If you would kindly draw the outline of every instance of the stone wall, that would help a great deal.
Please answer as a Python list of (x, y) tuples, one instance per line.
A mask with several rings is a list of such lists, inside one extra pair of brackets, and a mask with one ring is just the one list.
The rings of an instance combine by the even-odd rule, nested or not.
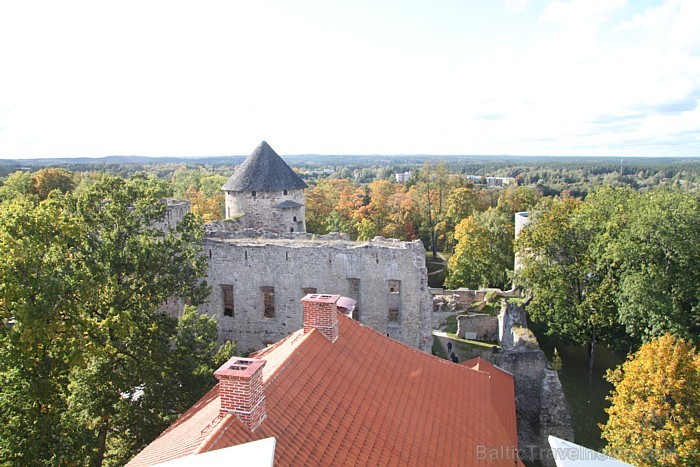
[(465, 311), (473, 307), (475, 303), (483, 303), (487, 301), (492, 304), (503, 298), (520, 297), (520, 291), (516, 289), (505, 291), (495, 289), (482, 289), (478, 290), (464, 289), (447, 290), (441, 289), (430, 289), (433, 296), (434, 306), (434, 311), (438, 312), (457, 311)]
[(160, 200), (166, 204), (166, 212), (164, 220), (153, 225), (162, 230), (171, 229), (175, 229), (177, 225), (190, 210), (190, 201), (184, 200), (166, 199), (168, 198)]
[[(563, 389), (556, 371), (549, 369), (545, 369), (542, 384), (541, 407), (539, 420), (540, 432), (540, 446), (548, 446), (548, 436), (552, 435), (562, 439), (574, 441), (574, 437), (573, 424)], [(542, 452), (542, 461), (544, 465), (556, 465), (550, 449)]]
[(494, 315), (470, 313), (472, 314), (462, 315), (457, 317), (458, 328), (457, 333), (458, 337), (465, 339), (476, 340), (488, 342), (494, 342), (498, 341), (499, 333), (498, 324), (498, 318)]
[(520, 454), (524, 461), (540, 462), (545, 466), (555, 466), (550, 454), (547, 436), (551, 434), (573, 442), (573, 426), (565, 396), (556, 371), (552, 370), (534, 335), (527, 327), (527, 317), (524, 309), (510, 302), (502, 311), (500, 318), (502, 325), (501, 351), (490, 359), (496, 365), (514, 375), (516, 398), (516, 411)]
[[(239, 192), (225, 191), (226, 218), (234, 218), (241, 215), (239, 228), (248, 229), (265, 229), (277, 232), (305, 232), (305, 193), (303, 189), (281, 191)], [(281, 202), (290, 201), (298, 204), (298, 207), (277, 207)]]
[[(406, 242), (377, 238), (369, 242), (359, 243), (331, 238), (309, 238), (308, 234), (278, 236), (274, 238), (245, 238), (244, 233), (218, 232), (210, 227), (203, 247), (210, 263), (206, 281), (213, 287), (209, 302), (201, 306), (199, 310), (217, 318), (220, 338), (235, 340), (241, 351), (261, 348), (266, 344), (275, 342), (302, 327), (302, 308), (300, 300), (306, 293), (340, 294), (359, 301), (354, 317), (367, 326), (409, 345), (428, 351), (432, 347), (431, 299), (428, 289), (424, 247), (420, 241)], [(232, 316), (226, 316), (226, 290), (232, 290)]]

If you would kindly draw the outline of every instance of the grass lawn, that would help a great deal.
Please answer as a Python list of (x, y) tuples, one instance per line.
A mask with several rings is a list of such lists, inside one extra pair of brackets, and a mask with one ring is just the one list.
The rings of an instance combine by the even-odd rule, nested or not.
[(433, 340), (432, 353), (432, 355), (434, 355), (444, 359), (448, 359), (448, 356), (446, 355), (444, 347), (441, 345), (439, 340), (436, 336)]
[[(428, 283), (429, 287), (438, 288), (442, 288), (447, 275), (447, 261), (451, 255), (448, 253), (439, 252), (439, 258), (433, 258), (432, 253), (428, 252), (426, 254), (426, 264), (428, 271)], [(441, 270), (441, 272), (436, 272)]]
[[(588, 382), (588, 351), (585, 347), (567, 346), (557, 346), (564, 367), (558, 374), (563, 387), (570, 410), (574, 427), (576, 443), (594, 450), (601, 451), (605, 445), (604, 441), (600, 438), (601, 431), (598, 425), (607, 421), (607, 415), (604, 410), (610, 404), (606, 399), (613, 386), (605, 380), (604, 376), (607, 369), (613, 368), (624, 361), (624, 355), (618, 354), (606, 348), (603, 343), (599, 343), (596, 347), (593, 375), (590, 386)], [(551, 361), (553, 350), (553, 343), (545, 336), (537, 336), (543, 350)]]
[(447, 323), (444, 329), (443, 329), (446, 333), (451, 334), (456, 334), (457, 332), (457, 317), (454, 315), (447, 317), (446, 322)]

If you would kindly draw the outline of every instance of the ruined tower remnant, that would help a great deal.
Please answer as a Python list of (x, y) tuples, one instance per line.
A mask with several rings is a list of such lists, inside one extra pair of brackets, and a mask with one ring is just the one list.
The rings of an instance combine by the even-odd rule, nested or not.
[(225, 201), (226, 217), (238, 219), (240, 229), (262, 229), (275, 232), (305, 232), (305, 192), (306, 184), (282, 159), (266, 142), (262, 140), (260, 144), (234, 173), (222, 188), (225, 193)]
[[(530, 221), (529, 212), (519, 212), (515, 214), (515, 238), (518, 238), (522, 229), (526, 227)], [(514, 269), (516, 272), (522, 268), (522, 261), (521, 254), (516, 251), (515, 254), (514, 265)]]

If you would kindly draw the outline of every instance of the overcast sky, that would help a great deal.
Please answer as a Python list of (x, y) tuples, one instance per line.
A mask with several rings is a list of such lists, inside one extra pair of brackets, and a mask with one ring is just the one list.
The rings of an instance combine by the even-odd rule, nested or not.
[(60, 157), (121, 155), (176, 156), (247, 155), (265, 138), (279, 154), (463, 154), (661, 156), (700, 156), (700, 0), (428, 0), (160, 1), (63, 1), (0, 0), (0, 158)]

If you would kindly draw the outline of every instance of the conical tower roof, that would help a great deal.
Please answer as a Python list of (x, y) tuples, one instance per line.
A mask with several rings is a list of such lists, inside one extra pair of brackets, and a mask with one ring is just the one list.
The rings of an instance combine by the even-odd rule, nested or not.
[(307, 188), (307, 184), (300, 178), (266, 142), (262, 141), (246, 160), (235, 171), (222, 188), (225, 191), (276, 191), (300, 189)]

